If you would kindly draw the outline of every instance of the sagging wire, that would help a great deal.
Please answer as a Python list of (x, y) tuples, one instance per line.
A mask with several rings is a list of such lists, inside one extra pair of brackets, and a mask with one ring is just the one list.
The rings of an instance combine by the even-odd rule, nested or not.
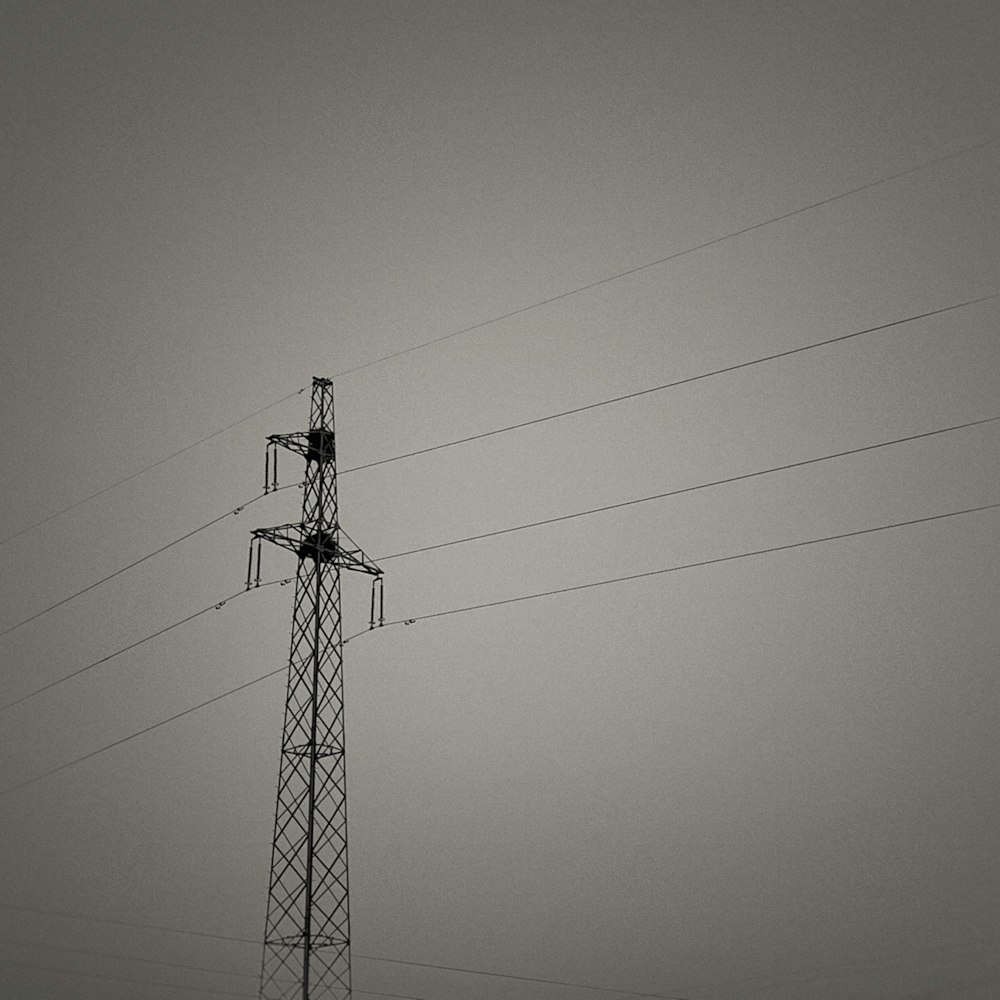
[[(122, 567), (66, 597), (0, 631), (1, 637), (25, 625), (62, 606), (148, 560), (162, 553), (183, 541), (231, 516), (238, 516), (245, 508), (270, 494), (266, 492), (254, 497), (240, 505), (197, 527), (157, 549)], [(276, 487), (272, 492), (303, 485), (298, 483), (282, 487)]]
[[(232, 601), (247, 594), (247, 589), (236, 592), (140, 639), (84, 666), (58, 679), (0, 706), (1, 713), (92, 669), (107, 662), (112, 659), (199, 617), (211, 611), (220, 610)], [(276, 585), (284, 586), (295, 581), (294, 577), (265, 581), (260, 584), (260, 588)]]

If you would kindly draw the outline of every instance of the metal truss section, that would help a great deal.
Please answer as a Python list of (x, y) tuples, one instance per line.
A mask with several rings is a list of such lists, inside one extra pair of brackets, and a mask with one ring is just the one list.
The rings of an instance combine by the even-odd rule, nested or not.
[[(254, 530), (252, 534), (259, 554), (259, 542), (266, 540), (289, 550), (303, 558), (369, 574), (378, 578), (383, 572), (369, 559), (360, 548), (345, 546), (342, 542), (343, 533), (334, 528), (298, 523)], [(251, 581), (248, 577), (248, 586), (259, 585), (260, 558), (251, 559), (251, 563), (256, 565), (256, 575)]]
[(332, 383), (325, 379), (313, 379), (309, 431), (268, 437), (266, 483), (277, 483), (277, 446), (286, 448), (306, 459), (301, 522), (253, 531), (247, 586), (260, 585), (261, 542), (269, 541), (296, 554), (298, 560), (260, 988), (260, 1000), (348, 1000), (351, 996), (350, 936), (340, 572), (344, 568), (373, 576), (372, 625), (375, 621), (375, 586), (381, 615), (381, 570), (341, 531), (338, 518)]

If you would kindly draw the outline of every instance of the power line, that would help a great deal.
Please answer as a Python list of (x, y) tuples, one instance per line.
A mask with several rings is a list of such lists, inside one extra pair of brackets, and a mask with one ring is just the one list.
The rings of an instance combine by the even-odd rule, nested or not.
[(471, 435), (345, 469), (342, 474), (350, 473), (437, 451), (504, 433), (591, 410), (611, 404), (633, 399), (709, 378), (747, 368), (920, 320), (1000, 297), (1000, 293), (992, 293), (951, 305), (783, 351), (636, 391)]
[(341, 375), (351, 373), (478, 330), (635, 274), (789, 218), (950, 160), (994, 145), (994, 141), (990, 140), (960, 149), (901, 171), (753, 224), (657, 259), (641, 264), (522, 307), (504, 313), (462, 329), (396, 352), (339, 373)]
[[(233, 689), (149, 726), (140, 731), (106, 745), (98, 749), (85, 754), (71, 762), (54, 768), (42, 775), (14, 787), (10, 790), (26, 786), (104, 752), (179, 719), (222, 698), (243, 690), (269, 677), (285, 671), (288, 667), (283, 667), (264, 676)], [(251, 591), (242, 590), (218, 603), (210, 606), (143, 639), (136, 643), (84, 668), (27, 696), (30, 697), (88, 669), (117, 655), (165, 632), (195, 618), (209, 610), (220, 608), (229, 601), (231, 601)], [(270, 581), (259, 586), (265, 587), (277, 584), (283, 585), (292, 582), (293, 578)]]
[[(651, 1000), (688, 1000), (688, 998), (659, 993), (640, 992), (624, 990), (620, 988), (597, 986), (562, 980), (493, 972), (473, 969), (467, 967), (379, 958), (374, 960), (395, 964), (408, 965), (431, 969), (542, 984), (589, 990), (597, 992), (614, 993), (620, 997), (624, 995)], [(371, 960), (372, 956), (358, 954), (353, 957)]]
[[(624, 401), (750, 367), (934, 316), (997, 298), (1000, 293), (994, 293), (919, 314), (777, 353), (655, 386), (468, 436), (346, 469), (341, 474), (355, 472), (448, 448)], [(199, 532), (240, 511), (268, 494), (257, 495), (239, 507), (205, 523), (166, 545), (57, 602), (1, 631), (1, 637), (82, 595)], [(469, 539), (489, 537), (489, 533)], [(395, 558), (403, 553), (382, 558)], [(287, 489), (291, 486), (284, 486), (277, 489)]]
[(207, 700), (194, 707), (182, 711), (166, 719), (162, 720), (124, 738), (115, 741), (80, 757), (71, 762), (52, 769), (44, 774), (15, 787), (23, 787), (36, 781), (55, 774), (99, 754), (123, 744), (192, 713), (217, 701), (250, 687), (268, 677), (284, 672), (288, 668), (281, 668), (263, 677), (243, 684), (231, 690)]
[[(644, 389), (457, 439), (346, 469), (342, 474), (359, 471), (448, 448), (635, 398), (757, 365), (955, 310), (1000, 297), (1000, 293), (994, 293), (930, 311), (788, 350)], [(235, 509), (213, 519), (120, 569), (1, 631), (1, 637), (59, 607), (230, 516), (238, 514), (246, 507), (269, 494), (263, 492)], [(436, 548), (505, 533), (501, 531), (480, 535), (383, 557), (388, 559)], [(582, 515), (574, 514), (521, 526), (529, 527)], [(290, 484), (268, 491), (275, 492), (301, 484)], [(583, 513), (614, 509), (621, 504), (597, 509)], [(672, 495), (662, 494), (630, 503)], [(735, 477), (718, 483), (730, 482), (743, 477)]]
[(462, 607), (386, 622), (384, 627), (411, 624), (415, 622), (551, 596), (697, 568), (814, 545), (937, 520), (999, 508), (1000, 502), (975, 507), (826, 536), (719, 557), (608, 579)]
[[(686, 1000), (665, 994), (628, 991), (620, 988), (597, 986), (562, 980), (525, 976), (436, 963), (394, 959), (365, 954), (355, 953), (354, 957), (364, 960), (495, 978), (560, 986), (658, 1000)], [(18, 911), (35, 913), (45, 916), (54, 916), (191, 936), (257, 945), (261, 943), (258, 939), (249, 939), (169, 927), (160, 925), (120, 920), (112, 918), (72, 913), (24, 905), (0, 903), (0, 908)], [(221, 974), (244, 975), (239, 973), (224, 973), (220, 970), (200, 969), (207, 972), (217, 971)], [(355, 989), (355, 992), (367, 992), (371, 994), (392, 997), (400, 994), (376, 994)], [(193, 965), (180, 968), (197, 969)], [(72, 951), (76, 949), (60, 949)]]
[[(879, 449), (996, 422), (1000, 415), (924, 432), (763, 469), (598, 507), (450, 540), (377, 557), (376, 562), (399, 558), (578, 518), (733, 483)], [(241, 590), (220, 602), (216, 602), (135, 642), (1, 706), (1, 712), (20, 704), (60, 684), (212, 610), (220, 608), (230, 600), (245, 594), (247, 590)], [(373, 630), (369, 628), (360, 631), (343, 640), (345, 644)], [(286, 583), (290, 580), (272, 582)]]
[[(793, 973), (784, 973), (764, 979), (754, 978), (752, 987), (744, 983), (735, 987), (728, 985), (721, 992), (713, 987), (703, 987), (712, 990), (713, 1000), (721, 1000), (728, 997), (737, 1000), (748, 1000), (750, 995), (765, 992), (773, 996), (776, 990), (795, 990), (798, 995), (815, 995), (815, 990), (803, 991), (803, 987), (836, 979), (856, 981), (865, 974), (863, 970), (865, 966), (879, 965), (898, 960), (894, 955), (879, 959), (856, 961), (828, 967), (834, 970), (820, 974), (804, 976)], [(946, 959), (970, 948), (961, 947), (948, 949), (937, 948), (905, 953), (903, 957), (911, 958), (915, 954), (925, 962), (935, 961), (930, 956)], [(988, 979), (976, 981), (980, 985), (1000, 982), (1000, 976), (992, 976)], [(907, 1000), (895, 994), (893, 999), (881, 994), (881, 1000)], [(936, 995), (920, 993), (920, 998)], [(987, 953), (995, 953), (997, 949), (991, 948)], [(907, 997), (917, 997), (913, 993)]]
[(203, 938), (258, 945), (262, 943), (258, 938), (251, 939), (171, 927), (90, 914), (73, 913), (69, 911), (48, 909), (26, 904), (14, 904), (0, 901), (0, 909), (36, 914), (41, 916), (62, 918), (109, 924), (115, 926), (180, 934)]
[[(260, 940), (204, 932), (167, 926), (43, 908), (27, 905), (0, 902), (0, 909), (33, 913), (43, 916), (64, 918), (167, 933), (255, 945), (260, 945)], [(634, 997), (656, 998), (670, 1000), (663, 994), (639, 993), (560, 980), (542, 979), (527, 976), (486, 971), (466, 967), (388, 958), (356, 953), (354, 957), (365, 960), (474, 975), (558, 985), (601, 992), (615, 992)], [(891, 953), (874, 960), (846, 963), (840, 966), (820, 967), (822, 975), (805, 980), (797, 978), (818, 970), (812, 969), (788, 970), (780, 975), (781, 982), (807, 983), (826, 978), (830, 970), (849, 969), (912, 957), (913, 951)], [(961, 944), (930, 949), (929, 953), (945, 956), (978, 948), (993, 941), (989, 936), (976, 938)], [(251, 978), (259, 978), (255, 975), (183, 965), (179, 968)], [(175, 964), (95, 952), (89, 953), (96, 956), (165, 965)], [(47, 944), (37, 946), (58, 950), (88, 952)], [(714, 995), (722, 996), (743, 990), (726, 989), (723, 994), (717, 994), (717, 987), (711, 987)], [(0, 943), (21, 944), (36, 947), (34, 943), (7, 940)], [(928, 949), (921, 949), (920, 955), (928, 954)]]
[(28, 786), (83, 762), (91, 758), (130, 741), (197, 711), (226, 697), (244, 690), (269, 678), (288, 671), (286, 666), (278, 669), (223, 693), (157, 722), (125, 737), (121, 738), (47, 771), (42, 774), (13, 786), (4, 792), (11, 792)]
[(157, 460), (89, 495), (1, 539), (0, 546), (115, 489), (153, 469), (158, 467), (245, 422), (303, 393), (309, 386), (304, 386), (222, 427), (162, 458)]
[[(0, 631), (0, 638), (21, 627), (66, 604), (131, 569), (229, 517), (238, 515), (249, 505), (275, 492), (293, 487), (300, 484), (290, 484), (287, 486), (277, 487), (266, 493), (262, 493), (217, 517), (191, 530), (151, 552), (144, 555), (127, 565), (122, 567), (66, 597)], [(0, 706), (1, 711), (8, 706)]]
[(5, 711), (57, 686), (149, 641), (160, 636), (209, 612), (221, 608), (230, 601), (242, 596), (249, 591), (244, 588), (191, 614), (101, 658), (81, 667), (66, 675), (5, 704), (0, 705), (0, 712)]
[[(500, 322), (662, 264), (822, 206), (994, 145), (992, 139), (962, 148), (826, 198), (800, 207), (663, 257), (625, 270), (493, 317), (457, 331), (431, 339), (410, 347), (336, 373), (332, 378), (338, 378)], [(220, 435), (305, 392), (308, 386), (303, 386), (272, 402), (137, 470), (99, 490), (1, 539), (2, 545), (97, 498)]]
[[(41, 972), (58, 974), (76, 978), (80, 977), (115, 983), (219, 996), (256, 998), (258, 993), (249, 993), (148, 980), (134, 979), (40, 964), (0, 958), (0, 964)], [(427, 998), (411, 994), (365, 990), (354, 987), (352, 993), (362, 995), (387, 998), (391, 1000), (429, 1000)], [(115, 957), (98, 952), (61, 948), (56, 950), (111, 958)], [(193, 969), (197, 967), (145, 960), (151, 964)], [(232, 975), (247, 975), (240, 973), (224, 973), (220, 970), (201, 969), (201, 971)], [(145, 961), (141, 959), (130, 959), (123, 956), (116, 956), (129, 961)]]
[[(848, 538), (1000, 508), (1000, 502), (948, 512), (774, 546), (619, 577), (609, 578), (582, 584), (435, 612), (387, 622), (384, 627), (412, 624), (416, 622), (568, 593), (750, 558)], [(192, 713), (286, 671), (288, 667), (282, 667), (247, 682), (176, 714), (40, 774), (4, 789), (0, 795), (8, 794), (22, 789)], [(283, 581), (270, 581), (266, 586)]]
[(539, 520), (505, 528), (423, 546), (401, 552), (376, 557), (376, 563), (452, 546), (582, 517), (737, 482), (830, 460), (854, 455), (887, 447), (986, 424), (1000, 420), (1000, 415), (920, 433), (759, 470), (633, 499)]
[[(948, 312), (997, 298), (1000, 293), (994, 293), (930, 311), (788, 350), (644, 389), (457, 439), (346, 469), (341, 474), (355, 472), (459, 445), (635, 398), (746, 368)], [(268, 495), (263, 492), (238, 507), (213, 519), (120, 569), (1, 631), (1, 637), (59, 607), (230, 516), (239, 514), (244, 508)], [(475, 540), (520, 529), (512, 528), (449, 542), (382, 557), (388, 559), (471, 540)], [(621, 504), (537, 522), (520, 527), (530, 527), (626, 505)], [(667, 493), (629, 503), (641, 502), (674, 494)], [(734, 477), (710, 486), (750, 477)], [(807, 461), (764, 471), (778, 471)], [(276, 489), (283, 490), (300, 484), (291, 484)]]
[(6, 959), (0, 959), (1, 964), (30, 970), (63, 975), (75, 978), (84, 978), (129, 985), (148, 987), (156, 987), (162, 989), (220, 996), (243, 997), (257, 997), (253, 994), (170, 983), (111, 976), (95, 973)]
[(428, 1000), (428, 998), (417, 996), (410, 994), (401, 994), (389, 992), (363, 990), (353, 986), (350, 993), (387, 998), (392, 998), (392, 1000)]
[(182, 970), (232, 976), (242, 978), (259, 979), (259, 974), (239, 972), (210, 968), (202, 966), (119, 954), (114, 954), (91, 949), (75, 948), (48, 942), (36, 942), (7, 938), (0, 940), (0, 945), (34, 948), (41, 948), (47, 951), (55, 951), (115, 961), (131, 962), (178, 969)]

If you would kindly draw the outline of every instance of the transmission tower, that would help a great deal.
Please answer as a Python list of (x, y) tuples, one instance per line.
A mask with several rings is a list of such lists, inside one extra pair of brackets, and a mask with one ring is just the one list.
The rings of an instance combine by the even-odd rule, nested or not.
[(260, 586), (261, 544), (268, 540), (296, 554), (297, 569), (260, 987), (260, 1000), (351, 1000), (349, 897), (340, 574), (342, 568), (372, 575), (371, 627), (382, 621), (382, 572), (342, 531), (338, 518), (333, 388), (330, 379), (313, 378), (309, 431), (268, 436), (265, 461), (265, 493), (277, 488), (277, 448), (285, 448), (306, 459), (301, 522), (252, 531), (247, 586)]

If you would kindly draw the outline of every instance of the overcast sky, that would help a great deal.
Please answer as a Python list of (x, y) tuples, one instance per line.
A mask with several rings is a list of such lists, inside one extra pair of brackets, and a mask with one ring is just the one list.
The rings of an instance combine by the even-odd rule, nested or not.
[[(31, 531), (21, 530), (304, 386), (871, 184), (864, 190), (334, 380), (342, 470), (998, 293), (1000, 9), (992, 0), (314, 3), (6, 1), (2, 7), (4, 241), (1, 508), (0, 631), (259, 494), (265, 435), (306, 426), (307, 397), (296, 396)], [(707, 1000), (993, 1000), (1000, 989), (1000, 741), (997, 737), (1000, 510), (990, 510), (389, 628), (345, 647), (354, 986), (439, 1000), (578, 1000), (619, 995), (391, 963), (386, 958)], [(0, 798), (0, 995), (18, 1000), (169, 1000), (257, 991), (284, 688), (278, 676)], [(996, 298), (726, 374), (341, 477), (342, 524), (375, 557), (1000, 416)], [(1000, 503), (1000, 424), (993, 422), (721, 486), (384, 562), (387, 618), (401, 619)], [(269, 587), (226, 605), (0, 714), (3, 790), (282, 666), (287, 656), (292, 588)], [(0, 702), (8, 703), (241, 589), (250, 529), (297, 519), (297, 492), (270, 497), (0, 639)], [(345, 633), (367, 625), (367, 579), (345, 580)], [(265, 578), (293, 573), (290, 555), (265, 551)], [(242, 941), (126, 926), (135, 922)], [(283, 482), (300, 472), (284, 455)]]

